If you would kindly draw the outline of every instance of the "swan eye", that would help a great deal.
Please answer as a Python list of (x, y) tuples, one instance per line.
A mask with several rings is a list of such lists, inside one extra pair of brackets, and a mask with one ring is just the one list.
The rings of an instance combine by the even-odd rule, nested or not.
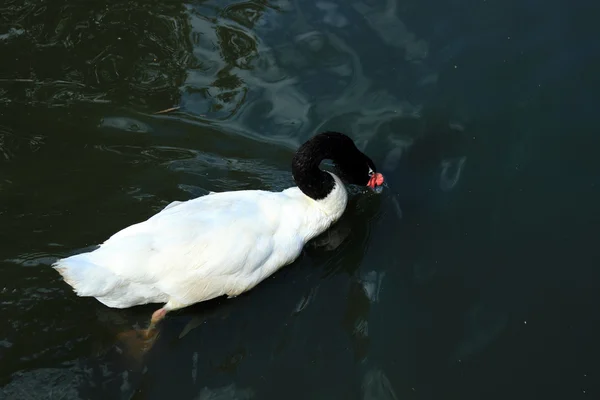
[(370, 177), (374, 175), (374, 171), (369, 167), (369, 171), (368, 173)]

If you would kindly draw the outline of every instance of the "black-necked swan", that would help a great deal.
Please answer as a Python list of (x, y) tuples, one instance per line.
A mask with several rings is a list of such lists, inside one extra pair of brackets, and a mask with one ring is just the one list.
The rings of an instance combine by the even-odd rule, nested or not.
[[(369, 157), (362, 153), (348, 136), (335, 132), (322, 132), (304, 143), (297, 151), (292, 160), (292, 174), (297, 186), (278, 192), (258, 190), (247, 190), (213, 193), (183, 202), (174, 202), (147, 220), (127, 227), (113, 235), (95, 250), (58, 260), (53, 266), (78, 295), (93, 297), (108, 307), (125, 308), (150, 303), (166, 303), (163, 307), (153, 313), (149, 330), (169, 312), (224, 295), (233, 297), (249, 290), (298, 257), (307, 242), (323, 232), (342, 216), (347, 204), (348, 195), (344, 183), (365, 186), (375, 189), (382, 185), (384, 180)], [(334, 163), (336, 173), (320, 170), (320, 163), (327, 158)]]

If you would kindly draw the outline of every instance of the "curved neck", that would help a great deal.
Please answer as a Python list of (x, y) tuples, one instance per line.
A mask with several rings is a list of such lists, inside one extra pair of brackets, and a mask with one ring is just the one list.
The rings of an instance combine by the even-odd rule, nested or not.
[(296, 168), (292, 168), (292, 173), (295, 181), (299, 189), (306, 195), (315, 200), (320, 200), (326, 198), (328, 194), (332, 192), (336, 183), (331, 175), (320, 169), (319, 166), (320, 162), (317, 162), (309, 164), (299, 164)]
[(298, 150), (295, 155), (292, 162), (292, 171), (293, 177), (299, 189), (306, 195), (315, 200), (320, 200), (326, 198), (333, 190), (337, 184), (333, 177), (328, 173), (319, 168), (322, 161), (328, 159), (336, 161), (339, 150), (339, 140), (336, 133), (328, 133), (317, 136), (303, 144)]

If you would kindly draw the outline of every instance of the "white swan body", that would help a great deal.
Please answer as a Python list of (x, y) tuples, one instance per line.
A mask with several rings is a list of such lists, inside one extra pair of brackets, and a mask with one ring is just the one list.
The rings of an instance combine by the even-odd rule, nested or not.
[(307, 241), (324, 231), (343, 214), (347, 203), (347, 193), (344, 185), (336, 175), (330, 173), (335, 182), (333, 190), (323, 199), (315, 200), (303, 193), (297, 186), (278, 192), (255, 190), (214, 193), (184, 202), (174, 202), (144, 222), (132, 225), (118, 232), (93, 251), (58, 260), (54, 267), (79, 296), (93, 296), (108, 307), (123, 308), (150, 303), (166, 303), (165, 310), (173, 310), (224, 295), (232, 297), (249, 290), (281, 268), (297, 259)]
[[(215, 193), (184, 202), (175, 201), (147, 220), (119, 231), (93, 251), (58, 260), (53, 266), (79, 296), (92, 296), (109, 307), (125, 308), (148, 303), (167, 303), (152, 314), (150, 325), (143, 335), (150, 337), (157, 323), (170, 311), (225, 295), (233, 297), (251, 289), (282, 267), (295, 261), (308, 241), (323, 232), (342, 215), (346, 207), (348, 195), (342, 180), (348, 184), (363, 185), (375, 190), (385, 182), (372, 160), (360, 151), (348, 136), (335, 132), (323, 132), (306, 141), (297, 151), (292, 161), (292, 174), (298, 186), (278, 192), (256, 190)], [(332, 173), (323, 171), (318, 167), (325, 158), (333, 161), (341, 178)]]

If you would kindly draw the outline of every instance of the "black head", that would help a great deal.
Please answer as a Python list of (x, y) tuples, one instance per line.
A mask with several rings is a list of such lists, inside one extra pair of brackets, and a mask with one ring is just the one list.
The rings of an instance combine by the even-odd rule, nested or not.
[(369, 187), (373, 189), (383, 183), (383, 176), (377, 173), (376, 167), (372, 160), (358, 149), (353, 141), (345, 134), (334, 132), (323, 132), (313, 137), (301, 146), (294, 157), (292, 165), (293, 176), (299, 188), (310, 197), (317, 200), (326, 197), (333, 189), (334, 181), (329, 174), (319, 169), (320, 163), (326, 159), (332, 160), (335, 166), (335, 173), (346, 183)]

